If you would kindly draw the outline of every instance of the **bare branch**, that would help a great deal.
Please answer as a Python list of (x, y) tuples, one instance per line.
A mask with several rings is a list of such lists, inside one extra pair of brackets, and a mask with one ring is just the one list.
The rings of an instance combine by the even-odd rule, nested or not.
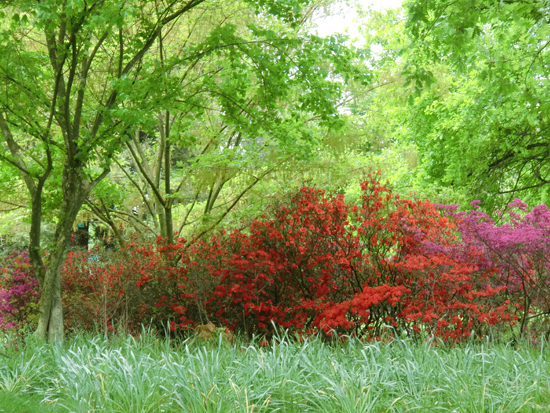
[(36, 192), (36, 185), (22, 157), (21, 152), (21, 148), (15, 141), (7, 123), (1, 111), (0, 112), (0, 129), (2, 133), (10, 151), (14, 159), (14, 161), (2, 155), (0, 155), (3, 158), (11, 164), (18, 168), (22, 172), (22, 176), (28, 189), (33, 197)]
[(158, 200), (162, 205), (164, 208), (166, 205), (166, 203), (162, 195), (154, 184), (152, 180), (148, 175), (144, 169), (142, 165), (138, 160), (139, 159), (133, 149), (130, 143), (127, 143), (127, 146), (131, 153), (137, 165), (145, 179), (155, 194)]

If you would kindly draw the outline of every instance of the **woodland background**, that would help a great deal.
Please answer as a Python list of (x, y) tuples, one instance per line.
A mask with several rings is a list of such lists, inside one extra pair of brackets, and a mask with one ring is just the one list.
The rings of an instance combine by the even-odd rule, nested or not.
[[(250, 334), (271, 334), (273, 325), (313, 331), (351, 333), (377, 338), (390, 327), (406, 334), (438, 334), (456, 342), (475, 330), (481, 337), (495, 324), (500, 335), (543, 337), (547, 333), (548, 241), (549, 128), (548, 87), (549, 4), (546, 0), (495, 1), (405, 1), (402, 8), (382, 12), (361, 10), (361, 39), (312, 35), (312, 15), (331, 12), (332, 2), (118, 1), (0, 1), (0, 126), (3, 141), (0, 156), (1, 231), (3, 239), (4, 309), (11, 327), (36, 329), (37, 336), (59, 342), (67, 330), (96, 328), (108, 334), (152, 320), (185, 334), (186, 329), (209, 321)], [(287, 286), (291, 301), (285, 301), (276, 286)]]

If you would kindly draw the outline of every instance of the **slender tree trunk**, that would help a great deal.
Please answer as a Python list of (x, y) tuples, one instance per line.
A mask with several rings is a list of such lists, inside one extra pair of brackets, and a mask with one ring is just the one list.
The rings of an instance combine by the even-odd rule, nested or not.
[[(164, 167), (165, 177), (165, 213), (165, 217), (166, 235), (168, 244), (174, 244), (174, 232), (173, 228), (172, 207), (172, 200), (170, 197), (171, 193), (170, 172), (171, 174), (170, 153), (171, 147), (170, 142), (167, 138), (164, 146), (165, 150), (164, 159), (165, 163)], [(165, 136), (168, 137), (169, 127), (169, 112), (166, 112), (166, 129)]]
[(39, 319), (37, 329), (35, 334), (40, 339), (58, 343), (62, 342), (64, 333), (63, 324), (63, 317), (61, 299), (61, 287), (60, 270), (64, 261), (65, 249), (68, 242), (67, 236), (64, 235), (57, 238), (55, 247), (50, 257), (41, 291), (39, 306)]
[(157, 197), (157, 201), (155, 204), (158, 220), (160, 224), (160, 235), (163, 237), (167, 237), (167, 233), (165, 207), (159, 202)]
[(62, 343), (64, 334), (63, 315), (61, 297), (61, 286), (60, 269), (64, 261), (64, 249), (61, 254), (57, 252), (56, 256), (51, 259), (46, 272), (39, 304), (39, 319), (37, 329), (35, 334), (39, 339), (48, 341), (54, 343)]
[(61, 276), (60, 271), (65, 259), (65, 254), (75, 219), (92, 187), (89, 183), (81, 178), (82, 172), (82, 166), (68, 159), (64, 166), (62, 187), (63, 199), (58, 219), (55, 236), (55, 245), (51, 252), (43, 283), (39, 305), (39, 317), (37, 329), (35, 335), (40, 339), (56, 343), (62, 343), (64, 333), (62, 303), (61, 298)]

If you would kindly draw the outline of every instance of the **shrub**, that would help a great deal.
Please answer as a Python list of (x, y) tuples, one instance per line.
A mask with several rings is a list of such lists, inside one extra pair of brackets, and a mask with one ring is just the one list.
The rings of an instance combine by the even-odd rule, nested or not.
[(39, 296), (40, 292), (38, 280), (35, 278), (33, 268), (29, 262), (28, 251), (16, 251), (0, 261), (0, 330), (20, 330), (34, 327), (37, 321)]
[(141, 329), (141, 324), (148, 324), (152, 321), (155, 327), (161, 331), (166, 326), (165, 322), (174, 312), (165, 312), (165, 307), (177, 310), (178, 305), (173, 305), (174, 301), (181, 298), (177, 284), (186, 277), (180, 272), (184, 269), (171, 266), (162, 250), (154, 245), (135, 241), (128, 244), (126, 250), (110, 251), (98, 247), (90, 251), (69, 253), (62, 269), (63, 299), (66, 326), (71, 329), (90, 329), (98, 326), (106, 335), (118, 328), (125, 332), (138, 333)]
[(488, 299), (504, 290), (487, 285), (487, 278), (494, 268), (481, 268), (468, 260), (475, 256), (475, 251), (463, 247), (462, 258), (450, 255), (461, 242), (454, 234), (456, 224), (443, 215), (428, 201), (402, 200), (373, 177), (362, 184), (362, 204), (358, 206), (347, 205), (342, 195), (327, 195), (324, 191), (304, 187), (286, 203), (274, 207), (269, 218), (265, 217), (252, 223), (250, 234), (237, 232), (215, 236), (208, 245), (211, 254), (203, 255), (199, 265), (208, 268), (211, 277), (217, 277), (219, 282), (208, 302), (209, 315), (231, 328), (253, 333), (272, 333), (271, 323), (287, 328), (353, 334), (371, 337), (379, 336), (389, 326), (401, 333), (416, 335), (423, 331), (457, 341), (470, 335), (473, 328), (481, 333), (485, 327), (501, 321), (514, 322), (506, 307), (497, 307)]
[[(514, 312), (520, 320), (518, 327), (517, 336), (521, 337), (531, 333), (537, 336), (541, 334), (549, 335), (550, 309), (548, 298), (550, 294), (550, 214), (546, 205), (539, 205), (529, 210), (526, 204), (518, 199), (516, 199), (502, 211), (497, 211), (494, 219), (479, 209), (479, 201), (472, 202), (472, 210), (468, 213), (457, 213), (450, 210), (450, 214), (461, 219), (460, 231), (464, 243), (482, 254), (485, 259), (483, 265), (498, 269), (491, 273), (490, 284), (498, 288), (505, 289), (505, 295), (501, 297), (501, 305), (509, 307), (509, 311)], [(531, 326), (535, 327), (533, 331), (529, 332)], [(501, 224), (497, 224), (497, 219)]]
[[(70, 253), (63, 268), (64, 303), (68, 328), (89, 328), (97, 324), (107, 334), (120, 326), (126, 331), (138, 333), (141, 323), (152, 323), (160, 331), (169, 321), (172, 332), (184, 332), (190, 327), (212, 322), (249, 335), (260, 334), (271, 335), (274, 328), (286, 328), (298, 333), (319, 331), (326, 336), (347, 334), (372, 339), (385, 334), (402, 334), (417, 337), (427, 334), (458, 342), (473, 333), (481, 337), (497, 324), (502, 329), (517, 322), (517, 311), (530, 315), (531, 308), (543, 309), (547, 292), (545, 251), (541, 245), (525, 251), (526, 240), (505, 244), (494, 232), (494, 224), (478, 213), (458, 214), (453, 206), (439, 206), (426, 201), (402, 199), (372, 176), (362, 184), (361, 202), (356, 205), (347, 203), (343, 195), (312, 188), (302, 188), (287, 199), (275, 203), (263, 217), (254, 221), (247, 232), (223, 230), (206, 240), (179, 241), (170, 246), (160, 237), (155, 245), (133, 241), (123, 251), (109, 252), (99, 249), (90, 252)], [(533, 216), (515, 217), (510, 230), (503, 227), (507, 239), (528, 224), (539, 231), (537, 237), (546, 236), (546, 228), (534, 217), (546, 216), (539, 207)], [(503, 258), (508, 253), (515, 261), (507, 262)], [(522, 284), (519, 288), (512, 277), (518, 277)]]

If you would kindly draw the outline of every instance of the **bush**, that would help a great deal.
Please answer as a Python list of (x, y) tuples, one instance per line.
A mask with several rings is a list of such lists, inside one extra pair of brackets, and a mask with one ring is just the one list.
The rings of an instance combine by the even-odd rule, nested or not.
[[(272, 218), (263, 217), (252, 224), (250, 234), (239, 233), (220, 234), (204, 245), (196, 259), (198, 266), (208, 269), (209, 278), (215, 277), (219, 280), (207, 306), (209, 316), (234, 329), (252, 333), (271, 334), (273, 324), (300, 331), (322, 331), (329, 335), (333, 332), (358, 335), (370, 338), (380, 336), (388, 327), (400, 334), (417, 335), (423, 331), (458, 342), (475, 330), (481, 335), (490, 325), (501, 322), (515, 322), (505, 306), (495, 306), (492, 297), (503, 292), (503, 287), (493, 288), (486, 283), (494, 268), (480, 268), (474, 260), (480, 258), (454, 235), (456, 224), (443, 215), (428, 201), (402, 200), (372, 177), (362, 184), (362, 205), (346, 205), (343, 195), (327, 195), (324, 191), (304, 187), (285, 204), (272, 208)], [(461, 256), (451, 255), (461, 248)]]
[[(135, 240), (119, 251), (70, 252), (62, 269), (63, 299), (68, 330), (99, 328), (106, 334), (120, 330), (138, 334), (144, 322), (161, 331), (169, 324), (173, 334), (184, 333), (191, 327), (212, 322), (251, 336), (255, 334), (271, 335), (277, 327), (301, 334), (321, 332), (324, 336), (353, 335), (367, 339), (396, 334), (418, 337), (428, 334), (456, 342), (475, 334), (482, 337), (497, 325), (502, 331), (520, 319), (532, 318), (531, 310), (544, 311), (549, 288), (546, 244), (539, 242), (535, 248), (518, 234), (530, 228), (538, 241), (548, 236), (550, 213), (539, 208), (524, 216), (510, 215), (513, 224), (498, 229), (483, 215), (455, 213), (456, 207), (435, 205), (427, 201), (401, 199), (372, 176), (362, 184), (361, 202), (356, 205), (347, 203), (343, 195), (312, 188), (302, 188), (287, 199), (275, 203), (263, 217), (254, 221), (246, 233), (235, 230), (229, 233), (223, 230), (206, 240), (179, 241), (169, 246), (162, 237), (153, 245)], [(24, 299), (15, 305), (28, 306)]]
[(34, 271), (29, 262), (28, 251), (19, 252), (15, 251), (0, 261), (0, 330), (22, 330), (34, 328), (37, 321), (38, 313), (38, 304), (40, 291), (38, 281), (34, 275)]
[(470, 213), (457, 213), (450, 208), (448, 214), (460, 220), (460, 229), (463, 243), (478, 251), (484, 258), (482, 265), (486, 268), (493, 267), (496, 271), (491, 271), (490, 284), (506, 291), (501, 300), (501, 305), (508, 307), (508, 312), (513, 312), (520, 321), (516, 333), (517, 337), (531, 336), (535, 339), (542, 335), (550, 336), (550, 307), (548, 299), (550, 295), (550, 212), (545, 204), (537, 206), (530, 211), (525, 203), (517, 198), (503, 210), (495, 212), (494, 219), (479, 209), (479, 201), (474, 201)]
[[(163, 249), (153, 245), (135, 241), (128, 244), (126, 250), (110, 251), (98, 247), (90, 251), (69, 253), (62, 269), (63, 300), (66, 326), (70, 331), (97, 328), (107, 334), (118, 329), (125, 332), (136, 333), (141, 332), (141, 325), (153, 322), (153, 326), (162, 331), (166, 326), (166, 320), (182, 305), (179, 301), (181, 297), (177, 284), (185, 279), (184, 268), (171, 266)], [(173, 310), (167, 313), (166, 308)]]

